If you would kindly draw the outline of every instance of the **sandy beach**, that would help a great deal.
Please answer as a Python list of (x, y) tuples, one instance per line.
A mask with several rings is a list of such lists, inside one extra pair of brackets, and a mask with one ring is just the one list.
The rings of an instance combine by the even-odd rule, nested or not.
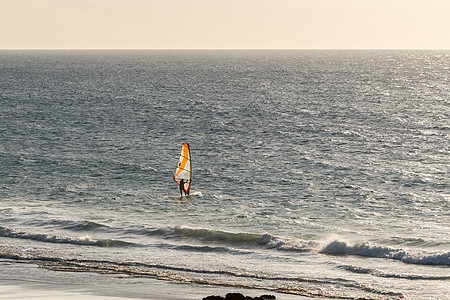
[(89, 291), (72, 289), (67, 290), (48, 290), (49, 286), (47, 284), (33, 283), (23, 283), (17, 284), (17, 282), (10, 281), (2, 281), (0, 284), (0, 289), (2, 292), (0, 299), (44, 299), (48, 300), (59, 299), (69, 299), (67, 300), (78, 299), (105, 300), (110, 299), (128, 299), (130, 298), (108, 296), (92, 295)]
[(61, 272), (50, 271), (28, 263), (6, 263), (0, 261), (0, 300), (25, 300), (29, 299), (38, 300), (74, 299), (91, 300), (151, 299), (156, 300), (189, 300), (200, 299), (212, 295), (225, 295), (229, 293), (241, 293), (245, 295), (255, 297), (264, 294), (271, 294), (282, 300), (293, 300), (310, 299), (305, 297), (276, 293), (270, 291), (245, 289), (184, 283), (176, 283), (146, 278), (137, 278), (118, 276), (113, 274), (106, 276), (99, 274), (87, 272)]
[[(255, 297), (264, 293), (264, 291), (252, 291), (237, 289), (237, 290), (221, 288), (213, 288), (199, 287), (193, 288), (175, 284), (171, 285), (165, 284), (164, 287), (159, 283), (152, 282), (151, 286), (144, 291), (115, 290), (104, 287), (98, 287), (94, 291), (93, 287), (69, 286), (59, 286), (48, 283), (19, 281), (11, 280), (0, 280), (0, 299), (5, 300), (18, 300), (23, 299), (44, 300), (55, 300), (59, 299), (74, 300), (107, 300), (156, 299), (166, 300), (197, 299), (202, 299), (209, 295), (224, 295), (231, 291), (238, 292)], [(290, 300), (299, 299), (309, 299), (304, 297), (280, 294), (276, 293), (269, 293), (280, 299)], [(185, 290), (189, 290), (189, 294), (184, 293)]]

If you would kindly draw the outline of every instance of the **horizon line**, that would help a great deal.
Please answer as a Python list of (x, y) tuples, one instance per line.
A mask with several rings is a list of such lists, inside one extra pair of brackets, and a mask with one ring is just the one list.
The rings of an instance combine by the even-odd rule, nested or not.
[(398, 50), (405, 51), (422, 50), (449, 51), (450, 48), (0, 48), (0, 51), (98, 51), (109, 51), (107, 50), (116, 51), (134, 51), (132, 50), (141, 51), (301, 51), (303, 50), (308, 51), (315, 50), (313, 51), (340, 50), (344, 51), (353, 50), (365, 51), (372, 50)]

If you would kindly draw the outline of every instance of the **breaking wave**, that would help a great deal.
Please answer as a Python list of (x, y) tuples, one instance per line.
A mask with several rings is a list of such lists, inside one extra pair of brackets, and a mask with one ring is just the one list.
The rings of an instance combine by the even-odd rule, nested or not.
[(355, 266), (348, 265), (344, 265), (342, 268), (350, 272), (358, 274), (367, 274), (378, 277), (389, 278), (396, 278), (412, 280), (450, 280), (450, 276), (423, 275), (409, 274), (394, 273), (390, 272), (385, 272), (378, 270), (374, 269)]
[(239, 233), (235, 233), (217, 230), (198, 228), (178, 227), (154, 230), (146, 233), (153, 235), (161, 235), (168, 239), (194, 239), (203, 243), (248, 247), (262, 247), (282, 251), (305, 252), (313, 252), (330, 255), (351, 255), (367, 257), (398, 260), (408, 264), (429, 265), (441, 265), (446, 266), (450, 265), (450, 252), (438, 253), (440, 252), (428, 252), (417, 250), (412, 250), (398, 249), (385, 246), (373, 245), (367, 242), (352, 244), (348, 242), (335, 240), (324, 245), (323, 242), (317, 241), (278, 237), (267, 233), (263, 234), (247, 233), (243, 232)]
[[(132, 230), (126, 230), (125, 232), (136, 234), (161, 237), (167, 240), (195, 240), (207, 245), (202, 246), (182, 245), (175, 246), (178, 250), (199, 252), (228, 251), (232, 250), (225, 246), (250, 248), (261, 247), (272, 250), (299, 252), (310, 252), (331, 255), (351, 255), (367, 257), (398, 260), (408, 264), (450, 266), (450, 252), (428, 252), (417, 250), (411, 250), (399, 249), (386, 246), (374, 245), (368, 242), (354, 243), (336, 240), (325, 244), (320, 241), (306, 240), (291, 238), (279, 237), (266, 233), (262, 234), (241, 232), (231, 232), (201, 228), (194, 228), (177, 226), (168, 228)], [(137, 246), (137, 244), (115, 239), (96, 239), (88, 236), (82, 237), (75, 237), (27, 232), (0, 226), (0, 236), (12, 238), (33, 240), (42, 242), (102, 247), (114, 247)], [(110, 229), (109, 227), (89, 221), (83, 222), (72, 222), (66, 221), (60, 226), (70, 230), (93, 230), (91, 231)], [(207, 244), (213, 244), (212, 248)]]
[(179, 226), (173, 228), (173, 234), (175, 237), (188, 238), (194, 238), (202, 241), (211, 242), (229, 243), (233, 244), (248, 245), (252, 245), (257, 244), (261, 236), (257, 234), (247, 233), (234, 233), (217, 230), (202, 229), (198, 229), (186, 227), (177, 227)]
[(260, 238), (258, 243), (270, 249), (274, 249), (286, 251), (301, 252), (309, 252), (314, 251), (314, 249), (318, 247), (319, 243), (312, 241), (306, 241), (298, 239), (292, 239), (276, 237), (269, 234), (263, 234)]
[(0, 236), (3, 237), (33, 240), (43, 242), (51, 243), (68, 244), (89, 246), (106, 247), (117, 247), (130, 246), (135, 244), (119, 240), (107, 239), (95, 239), (87, 236), (85, 237), (71, 237), (56, 235), (43, 234), (37, 233), (33, 233), (2, 227), (0, 225)]
[(263, 234), (245, 233), (233, 233), (219, 230), (199, 229), (184, 227), (175, 227), (173, 232), (175, 236), (193, 238), (203, 241), (212, 242), (218, 242), (238, 245), (259, 246), (264, 246), (270, 249), (288, 250), (297, 251), (307, 251), (309, 247), (316, 244), (314, 242), (310, 242), (299, 240), (285, 239), (274, 236), (267, 233)]
[(352, 244), (340, 241), (333, 241), (320, 250), (320, 253), (335, 255), (353, 255), (376, 258), (381, 258), (398, 260), (408, 264), (431, 265), (446, 265), (450, 266), (450, 252), (442, 253), (412, 252), (405, 250), (392, 248), (384, 246), (372, 245), (367, 242)]
[(206, 243), (235, 246), (252, 247), (263, 246), (269, 249), (275, 249), (289, 251), (297, 251), (304, 252), (311, 251), (320, 244), (313, 241), (305, 241), (297, 239), (290, 239), (277, 237), (267, 233), (263, 234), (240, 232), (236, 233), (218, 230), (213, 230), (209, 229), (184, 227), (177, 226), (172, 228), (148, 230), (141, 230), (140, 233), (142, 234), (154, 236), (161, 236), (167, 239), (175, 239), (180, 240), (191, 239)]

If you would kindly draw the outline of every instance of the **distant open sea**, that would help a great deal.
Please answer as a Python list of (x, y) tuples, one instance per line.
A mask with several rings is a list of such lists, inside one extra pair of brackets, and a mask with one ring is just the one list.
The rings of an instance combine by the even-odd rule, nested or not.
[[(0, 51), (0, 279), (75, 284), (78, 277), (90, 282), (114, 282), (115, 288), (132, 283), (137, 292), (153, 282), (171, 282), (187, 293), (197, 287), (261, 289), (261, 294), (277, 293), (331, 299), (450, 299), (450, 51), (329, 51)], [(191, 145), (193, 178), (190, 198), (180, 198), (178, 187), (172, 178), (183, 142)]]

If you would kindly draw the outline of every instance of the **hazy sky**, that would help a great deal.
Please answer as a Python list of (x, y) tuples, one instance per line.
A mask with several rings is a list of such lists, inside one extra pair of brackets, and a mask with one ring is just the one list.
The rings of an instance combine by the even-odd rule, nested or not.
[(0, 0), (0, 49), (136, 49), (320, 49), (324, 48), (347, 49), (391, 49), (395, 48), (450, 49), (450, 0)]

